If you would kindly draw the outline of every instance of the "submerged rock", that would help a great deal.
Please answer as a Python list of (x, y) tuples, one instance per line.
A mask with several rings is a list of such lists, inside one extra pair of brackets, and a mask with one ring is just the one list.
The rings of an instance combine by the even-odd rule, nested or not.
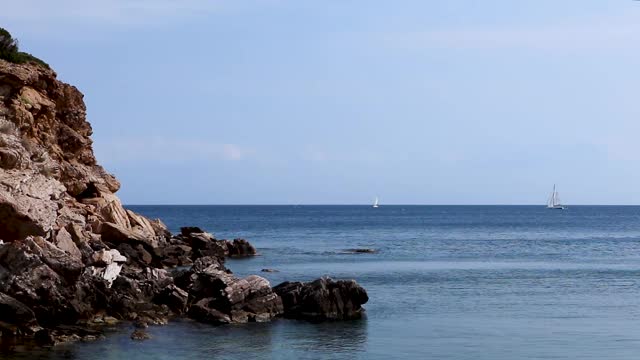
[(348, 253), (359, 254), (366, 254), (377, 253), (378, 251), (379, 250), (368, 248), (355, 248), (351, 249), (347, 249), (344, 251)]
[(322, 278), (311, 282), (284, 282), (273, 288), (274, 292), (281, 296), (284, 307), (284, 316), (289, 318), (302, 319), (313, 321), (358, 319), (362, 317), (365, 311), (362, 305), (368, 301), (368, 296), (365, 290), (353, 280), (343, 280), (335, 281), (329, 278)]
[(133, 340), (141, 341), (151, 339), (151, 336), (145, 331), (141, 329), (137, 329), (133, 331), (130, 337)]

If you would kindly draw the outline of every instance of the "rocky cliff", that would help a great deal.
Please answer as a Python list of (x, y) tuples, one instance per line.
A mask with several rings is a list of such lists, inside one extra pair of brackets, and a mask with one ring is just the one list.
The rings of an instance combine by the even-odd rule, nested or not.
[[(86, 110), (82, 94), (74, 87), (57, 80), (55, 72), (40, 66), (28, 64), (13, 64), (0, 59), (0, 170), (0, 238), (6, 242), (24, 238), (28, 236), (40, 236), (57, 244), (62, 243), (70, 253), (79, 254), (76, 243), (82, 244), (105, 232), (116, 232), (155, 242), (164, 242), (168, 234), (165, 227), (158, 221), (154, 222), (124, 209), (118, 198), (113, 194), (121, 187), (117, 180), (98, 165), (93, 152), (91, 139), (92, 129), (86, 118)], [(70, 236), (74, 241), (66, 241)]]
[[(44, 343), (97, 337), (96, 326), (121, 320), (160, 324), (173, 316), (187, 315), (198, 320), (216, 324), (266, 321), (279, 316), (333, 320), (357, 318), (362, 314), (361, 304), (367, 301), (366, 291), (353, 282), (335, 282), (325, 279), (310, 283), (288, 283), (274, 291), (267, 280), (255, 275), (244, 278), (235, 277), (224, 265), (225, 257), (255, 255), (255, 249), (245, 240), (218, 240), (198, 227), (183, 228), (181, 234), (172, 235), (160, 220), (151, 220), (124, 208), (115, 194), (121, 184), (98, 164), (92, 150), (91, 127), (87, 121), (83, 95), (74, 87), (57, 80), (55, 72), (35, 63), (15, 64), (0, 60), (0, 330), (3, 336), (32, 336)], [(167, 271), (177, 266), (191, 266), (190, 270)]]

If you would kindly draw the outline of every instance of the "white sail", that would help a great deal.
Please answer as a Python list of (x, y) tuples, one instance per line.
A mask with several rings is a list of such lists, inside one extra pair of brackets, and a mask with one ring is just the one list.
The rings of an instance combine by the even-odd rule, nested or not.
[(373, 207), (375, 208), (379, 207), (379, 202), (378, 197), (376, 197), (374, 202)]
[(553, 190), (547, 204), (547, 207), (553, 209), (564, 209), (564, 207), (561, 203), (558, 192), (556, 190), (556, 185), (554, 184)]

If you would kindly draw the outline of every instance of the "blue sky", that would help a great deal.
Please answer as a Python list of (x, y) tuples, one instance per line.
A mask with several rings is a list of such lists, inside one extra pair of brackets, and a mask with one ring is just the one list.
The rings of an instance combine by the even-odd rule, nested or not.
[(640, 2), (628, 0), (525, 0), (357, 1), (121, 0), (99, 1), (71, 0), (22, 0), (3, 5), (0, 23), (20, 39), (22, 49), (47, 60), (63, 80), (77, 86), (85, 95), (98, 160), (122, 181), (121, 198), (128, 204), (339, 204), (370, 203), (377, 194), (383, 204), (544, 204), (553, 184), (557, 183), (563, 199), (568, 204), (640, 204), (640, 102), (637, 95), (640, 84)]

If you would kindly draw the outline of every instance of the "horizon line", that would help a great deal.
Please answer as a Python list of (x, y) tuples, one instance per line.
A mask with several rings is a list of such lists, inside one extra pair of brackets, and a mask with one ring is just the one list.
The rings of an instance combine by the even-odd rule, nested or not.
[[(228, 204), (161, 204), (122, 204), (125, 206), (367, 206), (371, 207), (373, 204), (355, 204), (357, 203), (349, 204), (252, 204), (248, 203)], [(547, 204), (383, 204), (379, 207), (392, 206), (537, 206), (546, 208)], [(567, 208), (578, 206), (640, 206), (640, 204), (565, 204)]]

